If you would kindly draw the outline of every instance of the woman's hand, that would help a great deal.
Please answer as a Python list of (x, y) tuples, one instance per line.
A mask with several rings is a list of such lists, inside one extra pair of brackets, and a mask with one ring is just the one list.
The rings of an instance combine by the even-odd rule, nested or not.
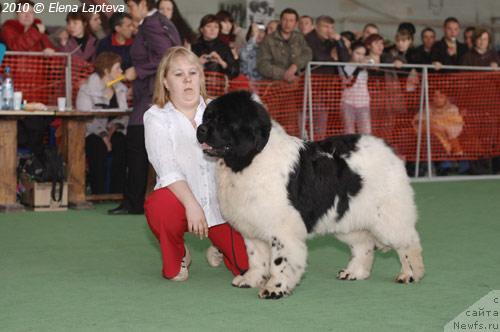
[(186, 206), (186, 215), (188, 226), (188, 231), (199, 237), (201, 239), (208, 236), (208, 226), (203, 209), (201, 207), (196, 201), (191, 204)]
[(213, 51), (208, 55), (214, 60), (212, 61), (214, 61), (218, 63), (223, 69), (226, 69), (228, 65), (227, 64), (221, 57), (217, 52)]

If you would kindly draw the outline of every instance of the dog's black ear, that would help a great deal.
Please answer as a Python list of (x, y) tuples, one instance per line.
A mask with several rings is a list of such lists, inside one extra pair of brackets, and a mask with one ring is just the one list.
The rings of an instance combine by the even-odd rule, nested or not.
[(257, 120), (253, 127), (254, 132), (255, 142), (255, 146), (258, 152), (262, 151), (267, 143), (269, 139), (272, 123), (271, 125), (271, 120), (269, 115), (267, 111), (263, 105), (259, 102), (254, 101), (253, 103), (256, 108), (257, 116)]

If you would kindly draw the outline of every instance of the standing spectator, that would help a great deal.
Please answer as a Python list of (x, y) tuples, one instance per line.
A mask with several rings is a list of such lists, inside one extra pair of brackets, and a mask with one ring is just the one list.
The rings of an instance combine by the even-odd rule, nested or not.
[(272, 20), (268, 22), (266, 26), (266, 35), (270, 35), (271, 34), (277, 30), (280, 22), (277, 20)]
[(76, 12), (69, 12), (66, 17), (67, 27), (70, 36), (65, 45), (60, 47), (58, 51), (72, 53), (72, 55), (84, 61), (93, 62), (95, 56), (97, 44), (97, 40), (91, 32), (86, 16), (83, 12), (80, 11)]
[(356, 37), (354, 33), (351, 31), (342, 31), (340, 34), (341, 37), (344, 45), (350, 54), (351, 51), (351, 45), (356, 41)]
[(105, 37), (106, 36), (106, 32), (105, 32), (102, 24), (102, 20), (100, 14), (101, 13), (93, 12), (87, 14), (87, 19), (89, 23), (89, 28), (91, 33), (99, 40)]
[(247, 34), (247, 43), (241, 48), (240, 55), (240, 71), (251, 80), (261, 80), (262, 78), (257, 69), (257, 54), (261, 43), (265, 36), (265, 28), (263, 25), (259, 25), (253, 22)]
[(370, 97), (368, 87), (368, 73), (366, 69), (358, 65), (365, 62), (366, 49), (363, 44), (359, 42), (355, 42), (352, 46), (351, 65), (342, 66), (340, 72), (344, 89), (342, 93), (341, 105), (344, 122), (344, 134), (352, 134), (356, 133), (356, 125), (358, 129), (357, 133), (367, 134), (371, 134), (370, 103)]
[(474, 43), (473, 39), (475, 30), (475, 27), (468, 26), (464, 31), (463, 36), (464, 40), (464, 44), (466, 45), (468, 50), (470, 50), (474, 48)]
[(192, 44), (196, 41), (196, 35), (191, 27), (183, 17), (180, 12), (176, 3), (174, 0), (159, 0), (157, 3), (157, 7), (160, 13), (161, 13), (171, 20), (176, 27), (179, 33), (182, 42), (184, 47), (190, 49)]
[(220, 23), (219, 39), (224, 43), (229, 46), (232, 52), (235, 59), (238, 59), (239, 53), (240, 48), (245, 44), (245, 38), (246, 34), (244, 30), (237, 26), (234, 19), (230, 13), (224, 10), (220, 10), (215, 16)]
[[(106, 163), (109, 152), (112, 158), (111, 164), (110, 193), (122, 193), (126, 174), (125, 143), (125, 132), (128, 117), (124, 116), (113, 119), (101, 118), (95, 118), (87, 124), (86, 139), (86, 154), (89, 166), (89, 178), (92, 194), (102, 194), (106, 192), (106, 175), (107, 171)], [(127, 101), (127, 88), (124, 84), (119, 82), (107, 87), (107, 83), (119, 77), (122, 73), (120, 56), (110, 52), (104, 52), (97, 56), (94, 64), (95, 72), (89, 76), (88, 80), (81, 86), (77, 97), (76, 104), (78, 111), (91, 111), (97, 109), (117, 109), (124, 111), (128, 108)]]
[(432, 46), (433, 46), (436, 40), (436, 33), (432, 28), (428, 27), (423, 29), (421, 33), (421, 37), (422, 45), (418, 46), (415, 51), (416, 63), (419, 64), (432, 64), (431, 55)]
[(308, 34), (314, 30), (313, 18), (312, 17), (307, 15), (304, 15), (300, 17), (299, 22), (299, 30), (304, 36)]
[(25, 51), (53, 53), (55, 48), (54, 47), (45, 33), (46, 28), (40, 20), (35, 17), (33, 6), (34, 6), (34, 2), (27, 0), (19, 0), (15, 3), (23, 8), (24, 8), (28, 5), (27, 11), (21, 11), (16, 13), (16, 19), (7, 20), (3, 25), (1, 31), (1, 38), (6, 45), (8, 50), (17, 51)]
[(124, 199), (118, 207), (109, 211), (110, 214), (142, 214), (147, 181), (148, 163), (144, 140), (143, 114), (151, 106), (155, 79), (157, 68), (163, 56), (170, 47), (181, 45), (180, 37), (173, 23), (156, 9), (156, 4), (154, 0), (126, 0), (130, 14), (135, 22), (141, 22), (130, 51), (131, 58), (138, 76), (133, 82), (133, 111), (130, 117), (127, 132), (127, 166), (128, 170), (124, 195)]
[(291, 82), (298, 80), (298, 75), (312, 58), (312, 52), (301, 33), (295, 31), (299, 17), (298, 13), (294, 9), (288, 8), (281, 12), (280, 17), (280, 25), (277, 31), (271, 34), (266, 36), (261, 45), (257, 62), (259, 71), (262, 76), (269, 79), (278, 80), (284, 80)]
[(462, 60), (462, 64), (466, 66), (490, 66), (497, 69), (500, 63), (500, 58), (493, 48), (491, 44), (492, 38), (491, 34), (488, 29), (479, 28), (474, 31), (473, 39), (474, 47), (465, 54)]
[(433, 45), (431, 52), (431, 60), (437, 70), (440, 70), (442, 65), (460, 65), (463, 56), (467, 51), (467, 46), (456, 40), (460, 33), (460, 25), (458, 20), (453, 17), (448, 17), (444, 22), (444, 37)]
[(199, 29), (201, 35), (197, 42), (192, 45), (192, 51), (198, 56), (206, 71), (217, 72), (225, 74), (231, 79), (239, 75), (239, 64), (235, 59), (231, 50), (228, 46), (219, 39), (220, 23), (215, 15), (209, 14), (201, 18)]
[[(319, 16), (316, 20), (315, 29), (305, 36), (308, 45), (312, 51), (312, 61), (323, 61), (328, 62), (339, 61), (344, 62), (349, 61), (349, 53), (342, 40), (340, 35), (335, 32), (334, 24), (335, 24), (334, 19), (329, 16)], [(326, 71), (322, 70), (326, 68), (319, 68), (322, 73)], [(333, 72), (327, 70), (326, 72)]]
[[(305, 38), (313, 54), (312, 60), (325, 62), (344, 61), (349, 61), (349, 53), (342, 41), (340, 35), (335, 32), (334, 27), (334, 19), (328, 16), (319, 16), (316, 21), (315, 29), (310, 32)], [(336, 89), (322, 89), (322, 91), (318, 91), (315, 97), (315, 106), (313, 111), (317, 120), (316, 132), (315, 137), (319, 139), (325, 136), (327, 132), (328, 118), (330, 113), (336, 113), (333, 105), (337, 105), (333, 100), (339, 100), (335, 95), (337, 93)], [(338, 72), (338, 67), (334, 66), (318, 66), (314, 71), (315, 74), (333, 74)], [(333, 79), (331, 75), (320, 78), (329, 82)]]
[(364, 42), (368, 36), (375, 34), (379, 34), (379, 29), (377, 25), (373, 23), (369, 23), (365, 25), (361, 33), (361, 35), (359, 39), (362, 42)]
[(98, 55), (104, 52), (111, 52), (120, 55), (122, 62), (122, 68), (124, 71), (131, 67), (132, 67), (132, 61), (130, 55), (130, 49), (133, 42), (133, 31), (134, 29), (131, 15), (127, 13), (117, 12), (110, 17), (109, 22), (111, 30), (111, 34), (99, 41), (96, 53)]

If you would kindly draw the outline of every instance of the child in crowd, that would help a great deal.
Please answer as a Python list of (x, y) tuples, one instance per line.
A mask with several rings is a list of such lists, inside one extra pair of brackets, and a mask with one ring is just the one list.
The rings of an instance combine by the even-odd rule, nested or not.
[(341, 67), (340, 73), (344, 89), (342, 93), (341, 106), (344, 122), (344, 131), (347, 135), (356, 133), (355, 127), (357, 124), (358, 132), (364, 134), (371, 134), (370, 97), (368, 87), (368, 71), (358, 64), (365, 63), (366, 49), (361, 42), (354, 42), (351, 46), (351, 59), (352, 65), (348, 65)]
[[(430, 113), (430, 125), (431, 133), (437, 137), (444, 149), (448, 155), (463, 155), (463, 151), (458, 138), (462, 132), (464, 124), (463, 118), (459, 111), (458, 107), (450, 102), (449, 98), (437, 88), (434, 92)], [(414, 126), (415, 130), (418, 130), (418, 126), (419, 114), (416, 114), (414, 120)], [(423, 133), (426, 129), (425, 119), (423, 119), (422, 127)]]

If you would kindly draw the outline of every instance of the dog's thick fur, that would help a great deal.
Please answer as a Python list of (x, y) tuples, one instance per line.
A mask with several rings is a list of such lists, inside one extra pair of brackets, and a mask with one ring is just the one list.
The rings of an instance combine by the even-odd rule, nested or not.
[(217, 173), (219, 203), (224, 217), (244, 236), (248, 251), (250, 268), (245, 274), (234, 279), (233, 285), (239, 287), (260, 287), (260, 298), (278, 298), (289, 295), (296, 286), (305, 270), (307, 257), (306, 239), (311, 235), (333, 233), (340, 240), (349, 245), (352, 255), (347, 267), (338, 273), (337, 278), (343, 280), (367, 279), (370, 274), (376, 248), (397, 250), (401, 264), (401, 271), (395, 279), (402, 284), (420, 280), (425, 275), (419, 237), (415, 227), (417, 214), (412, 191), (403, 163), (382, 140), (368, 135), (353, 135), (333, 137), (320, 142), (305, 142), (289, 135), (276, 123), (271, 121), (264, 107), (247, 92), (234, 92), (216, 99), (208, 105), (197, 133), (199, 142), (206, 144), (206, 153), (220, 158)]

